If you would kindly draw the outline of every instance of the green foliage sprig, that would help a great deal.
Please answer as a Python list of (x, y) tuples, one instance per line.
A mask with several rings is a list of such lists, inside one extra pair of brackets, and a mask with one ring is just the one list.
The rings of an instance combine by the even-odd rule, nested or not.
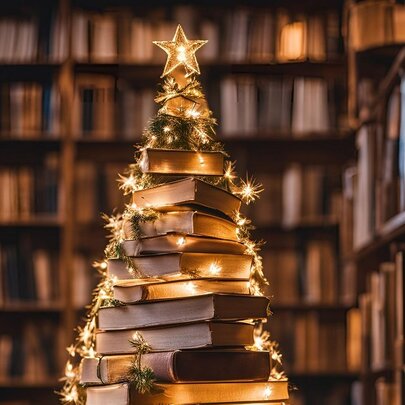
[(146, 393), (151, 391), (154, 385), (155, 380), (155, 376), (153, 371), (150, 367), (142, 366), (141, 360), (143, 355), (151, 351), (151, 347), (150, 346), (139, 332), (136, 332), (133, 338), (129, 340), (131, 346), (135, 348), (135, 355), (132, 363), (128, 373), (128, 377), (130, 384), (132, 384), (138, 392), (142, 393)]

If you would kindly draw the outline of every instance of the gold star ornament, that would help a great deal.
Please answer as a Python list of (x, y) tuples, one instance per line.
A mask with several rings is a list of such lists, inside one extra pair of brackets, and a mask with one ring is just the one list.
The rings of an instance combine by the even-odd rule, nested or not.
[(170, 73), (180, 65), (184, 65), (188, 76), (192, 74), (200, 74), (199, 66), (195, 54), (195, 52), (209, 41), (203, 40), (188, 40), (181, 26), (178, 25), (172, 41), (154, 41), (154, 43), (166, 52), (168, 56), (164, 70), (161, 76), (162, 78)]

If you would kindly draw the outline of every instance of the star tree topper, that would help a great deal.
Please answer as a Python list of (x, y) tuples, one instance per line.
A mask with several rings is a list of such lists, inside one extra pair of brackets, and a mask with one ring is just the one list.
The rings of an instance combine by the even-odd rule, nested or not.
[(168, 56), (164, 70), (161, 76), (162, 78), (170, 73), (179, 66), (184, 65), (188, 76), (194, 73), (196, 74), (200, 74), (199, 66), (195, 54), (195, 52), (209, 41), (203, 40), (188, 40), (180, 24), (178, 25), (172, 41), (154, 41), (154, 43), (166, 52)]

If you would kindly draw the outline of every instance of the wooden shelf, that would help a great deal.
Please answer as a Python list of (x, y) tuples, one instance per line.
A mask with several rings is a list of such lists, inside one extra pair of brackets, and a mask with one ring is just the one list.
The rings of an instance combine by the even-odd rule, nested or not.
[(346, 305), (338, 304), (309, 304), (301, 302), (298, 302), (294, 304), (280, 304), (274, 303), (273, 305), (270, 299), (270, 309), (275, 312), (279, 311), (282, 312), (309, 312), (311, 311), (327, 313), (344, 313), (348, 311), (351, 307)]
[(57, 314), (63, 312), (63, 305), (60, 303), (43, 304), (35, 301), (33, 302), (24, 302), (9, 304), (7, 304), (0, 306), (0, 314), (22, 314), (26, 313), (35, 314)]
[[(277, 134), (273, 136), (266, 136), (262, 134), (247, 136), (222, 137), (218, 133), (218, 139), (225, 144), (225, 148), (232, 158), (238, 160), (238, 156), (254, 156), (256, 159), (250, 159), (247, 163), (250, 171), (263, 172), (270, 170), (277, 170), (292, 162), (307, 164), (341, 165), (355, 157), (354, 137), (351, 132), (343, 136), (333, 132), (326, 136), (328, 134), (309, 134), (304, 138), (282, 137)], [(91, 160), (97, 162), (115, 161), (120, 162), (133, 162), (134, 146), (140, 140), (127, 141), (121, 140), (76, 139), (77, 150), (76, 154), (77, 160)]]
[[(280, 62), (274, 61), (263, 63), (248, 62), (244, 63), (235, 63), (227, 61), (205, 62), (201, 60), (200, 64), (203, 73), (203, 77), (213, 75), (218, 76), (226, 74), (279, 75), (313, 77), (330, 77), (335, 78), (344, 77), (346, 70), (346, 66), (344, 58), (335, 60), (322, 62), (306, 60), (296, 61)], [(161, 73), (164, 60), (147, 63), (129, 63), (124, 61), (120, 62), (105, 63), (89, 62), (79, 62), (75, 63), (75, 71), (78, 73), (101, 73), (113, 75), (117, 77), (123, 76), (132, 78), (137, 81), (152, 80), (156, 82)]]
[(25, 219), (7, 220), (9, 221), (0, 220), (0, 228), (55, 228), (57, 229), (63, 226), (63, 221), (57, 217), (51, 216), (47, 217), (39, 216)]
[(398, 214), (385, 223), (379, 232), (371, 241), (360, 248), (347, 258), (347, 260), (352, 260), (357, 262), (370, 260), (383, 251), (389, 252), (389, 243), (396, 241), (401, 241), (405, 240), (405, 211)]
[(45, 155), (51, 152), (59, 152), (61, 148), (62, 143), (60, 139), (8, 139), (0, 137), (0, 165), (34, 165), (39, 163), (43, 160)]
[(56, 376), (55, 379), (50, 378), (48, 379), (36, 381), (27, 381), (22, 378), (18, 378), (0, 379), (0, 389), (32, 389), (36, 390), (40, 389), (44, 389), (48, 390), (50, 389), (54, 390), (59, 388), (63, 385)]

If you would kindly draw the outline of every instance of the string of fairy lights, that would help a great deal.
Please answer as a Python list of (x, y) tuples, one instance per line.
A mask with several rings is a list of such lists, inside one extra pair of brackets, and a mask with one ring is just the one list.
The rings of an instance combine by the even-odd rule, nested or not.
[[(172, 41), (162, 41), (155, 43), (168, 53), (168, 59), (162, 77), (166, 77), (161, 90), (155, 100), (161, 107), (144, 132), (142, 145), (137, 147), (135, 154), (135, 160), (118, 179), (119, 189), (126, 195), (170, 181), (170, 177), (145, 174), (142, 170), (142, 152), (148, 148), (160, 148), (196, 151), (224, 151), (221, 143), (215, 140), (215, 130), (216, 120), (212, 117), (212, 113), (206, 106), (204, 95), (195, 74), (199, 74), (199, 67), (193, 53), (207, 41), (189, 41), (179, 25)], [(130, 258), (126, 256), (122, 248), (122, 242), (126, 239), (139, 239), (141, 235), (141, 223), (153, 221), (159, 218), (159, 207), (140, 208), (131, 203), (126, 205), (123, 212), (105, 216), (108, 243), (104, 252), (104, 258), (94, 262), (93, 267), (100, 273), (100, 281), (93, 292), (93, 297), (84, 321), (84, 325), (77, 328), (76, 340), (67, 349), (69, 358), (65, 366), (64, 384), (60, 392), (61, 402), (66, 404), (85, 405), (85, 390), (80, 383), (80, 360), (85, 357), (97, 357), (95, 343), (98, 311), (101, 307), (123, 305), (112, 297), (115, 280), (108, 276), (107, 268), (109, 259), (120, 259), (125, 262), (129, 278), (145, 278)], [(253, 227), (250, 220), (239, 212), (235, 212), (232, 218), (236, 224), (238, 240), (245, 246), (245, 253), (253, 256), (249, 282), (250, 292), (255, 295), (263, 295), (263, 289), (267, 283), (263, 270), (262, 258), (259, 254), (261, 243), (252, 240), (250, 234)], [(240, 179), (235, 172), (235, 163), (227, 160), (223, 176), (197, 177), (229, 192), (240, 198), (246, 204), (253, 203), (258, 197), (263, 188), (253, 178)], [(131, 342), (135, 352), (133, 366), (130, 371), (129, 379), (141, 393), (149, 390), (153, 384), (153, 371), (141, 367), (140, 356), (151, 349), (140, 333)], [(266, 350), (270, 352), (274, 363), (269, 379), (278, 380), (285, 378), (281, 365), (281, 355), (278, 351), (277, 344), (271, 340), (268, 332), (262, 330), (262, 322), (256, 322), (254, 345), (248, 350)], [(182, 86), (170, 75), (179, 66), (185, 68), (186, 84)], [(220, 263), (212, 262), (208, 268), (215, 275), (221, 271)], [(179, 244), (187, 243), (187, 237), (178, 240)], [(191, 272), (188, 274), (191, 279), (197, 275)]]

